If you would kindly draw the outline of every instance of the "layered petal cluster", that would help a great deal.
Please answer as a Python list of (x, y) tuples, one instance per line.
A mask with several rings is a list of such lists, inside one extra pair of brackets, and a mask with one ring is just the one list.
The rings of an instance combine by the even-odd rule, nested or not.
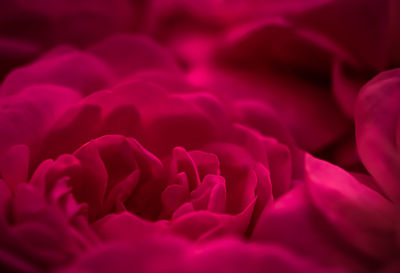
[(399, 56), (400, 6), (395, 0), (314, 0), (189, 1), (185, 0), (50, 1), (4, 0), (0, 7), (0, 272), (42, 273), (147, 272), (275, 272), (400, 273), (400, 83)]
[[(6, 194), (15, 194), (13, 201), (22, 189), (29, 189), (39, 194), (41, 199), (56, 206), (68, 223), (68, 231), (86, 239), (88, 230), (75, 224), (83, 219), (94, 233), (93, 240), (83, 245), (91, 248), (96, 241), (135, 241), (171, 233), (195, 242), (230, 236), (244, 238), (249, 237), (263, 209), (290, 190), (303, 174), (302, 153), (272, 110), (252, 100), (237, 102), (225, 101), (186, 82), (170, 56), (161, 48), (145, 38), (127, 35), (110, 38), (84, 51), (61, 47), (50, 52), (34, 63), (16, 70), (8, 75), (1, 86), (4, 105), (2, 119), (4, 123), (3, 130), (1, 174)], [(28, 244), (31, 248), (45, 247), (45, 251), (54, 252), (53, 248), (31, 238)], [(53, 261), (57, 267), (63, 263), (43, 254), (43, 259)], [(37, 218), (38, 223), (46, 226), (47, 216)], [(75, 248), (70, 257), (60, 253), (65, 260), (79, 254)], [(28, 200), (21, 199), (22, 205), (30, 207)], [(83, 244), (72, 237), (67, 242)], [(11, 220), (5, 224), (10, 229), (15, 223)], [(26, 114), (31, 109), (32, 115)]]

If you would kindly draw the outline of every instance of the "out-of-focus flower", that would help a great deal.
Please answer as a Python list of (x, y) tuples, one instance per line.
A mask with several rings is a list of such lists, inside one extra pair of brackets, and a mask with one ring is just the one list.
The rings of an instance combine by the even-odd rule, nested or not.
[(127, 32), (139, 30), (142, 26), (142, 18), (145, 14), (147, 3), (143, 1), (118, 0), (114, 1), (101, 1), (85, 0), (81, 1), (49, 0), (36, 1), (22, 0), (5, 0), (0, 2), (0, 57), (2, 61), (0, 68), (0, 79), (13, 68), (32, 60), (49, 49), (60, 44), (67, 44), (82, 47), (99, 41), (115, 33)]
[(209, 1), (202, 5), (196, 5), (189, 1), (178, 0), (166, 5), (158, 4), (158, 19), (163, 20), (162, 39), (189, 68), (192, 81), (203, 86), (213, 86), (216, 92), (241, 99), (245, 97), (257, 98), (277, 110), (300, 146), (309, 151), (347, 168), (362, 169), (356, 150), (353, 123), (354, 102), (361, 86), (379, 72), (399, 65), (399, 57), (396, 50), (399, 40), (396, 34), (400, 31), (399, 6), (396, 1), (360, 0), (282, 1)]
[(285, 249), (275, 246), (267, 246), (246, 243), (235, 240), (223, 240), (200, 246), (196, 245), (191, 245), (177, 238), (158, 238), (154, 240), (139, 241), (136, 245), (113, 245), (100, 249), (93, 253), (84, 257), (75, 264), (69, 269), (59, 271), (60, 273), (79, 272), (85, 273), (96, 272), (104, 273), (119, 272), (129, 272), (135, 269), (135, 272), (171, 272), (184, 273), (188, 272), (199, 273), (213, 272), (230, 273), (237, 273), (249, 271), (254, 272), (274, 272), (278, 273), (309, 272), (315, 273), (320, 272), (327, 272), (332, 273), (347, 272), (339, 269), (329, 269), (314, 263), (309, 260), (300, 258)]

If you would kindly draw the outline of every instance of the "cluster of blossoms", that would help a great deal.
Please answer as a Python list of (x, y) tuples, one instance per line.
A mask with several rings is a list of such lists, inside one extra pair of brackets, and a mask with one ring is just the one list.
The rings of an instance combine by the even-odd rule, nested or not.
[(400, 273), (400, 67), (400, 4), (395, 0), (273, 0), (197, 1), (183, 0), (51, 1), (5, 0), (0, 3), (0, 246), (0, 271), (29, 273), (204, 272), (269, 272)]

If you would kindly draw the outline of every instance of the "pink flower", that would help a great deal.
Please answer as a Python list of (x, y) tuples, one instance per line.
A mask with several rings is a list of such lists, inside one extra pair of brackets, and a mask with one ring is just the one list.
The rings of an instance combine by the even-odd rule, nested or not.
[[(252, 231), (262, 210), (293, 187), (295, 179), (302, 176), (301, 152), (295, 145), (289, 134), (272, 111), (254, 101), (248, 100), (232, 103), (190, 85), (183, 78), (172, 59), (165, 51), (147, 39), (134, 36), (116, 36), (90, 48), (87, 52), (66, 48), (55, 49), (33, 64), (16, 70), (7, 76), (1, 87), (3, 97), (3, 130), (1, 176), (13, 195), (28, 187), (59, 208), (60, 214), (74, 222), (86, 219), (98, 236), (105, 241), (135, 241), (147, 237), (152, 238), (167, 234), (174, 234), (195, 241), (208, 241), (213, 238), (228, 236), (247, 238)], [(79, 233), (80, 227), (66, 225), (68, 232)], [(51, 259), (57, 266), (68, 260), (56, 261), (43, 254), (43, 259)], [(32, 240), (28, 245), (33, 248), (42, 243)], [(88, 241), (83, 246), (93, 248), (93, 241)], [(68, 243), (75, 244), (76, 238), (69, 238)], [(46, 222), (46, 216), (35, 221)], [(32, 115), (26, 114), (27, 109), (32, 109)], [(85, 227), (81, 236), (87, 237)], [(5, 225), (11, 228), (12, 221)], [(72, 257), (80, 251), (74, 250)], [(17, 123), (11, 123), (13, 117)], [(27, 123), (32, 126), (21, 126)]]
[(399, 188), (400, 171), (399, 103), (400, 69), (382, 73), (364, 85), (373, 75), (399, 65), (397, 4), (391, 0), (243, 1), (205, 1), (200, 4), (187, 0), (151, 1), (79, 1), (73, 5), (65, 1), (46, 1), (6, 0), (0, 7), (0, 56), (7, 56), (0, 70), (0, 140), (0, 271), (9, 272), (169, 272), (397, 272), (400, 249)]

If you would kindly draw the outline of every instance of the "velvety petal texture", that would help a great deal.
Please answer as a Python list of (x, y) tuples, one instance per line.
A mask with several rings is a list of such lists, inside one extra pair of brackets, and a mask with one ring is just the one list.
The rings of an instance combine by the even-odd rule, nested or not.
[[(312, 263), (276, 246), (265, 246), (253, 244), (249, 244), (234, 240), (223, 240), (207, 246), (188, 245), (187, 242), (174, 238), (168, 238), (154, 240), (138, 242), (135, 246), (121, 245), (114, 245), (101, 249), (77, 262), (71, 269), (63, 270), (58, 272), (114, 272), (114, 270), (121, 272), (130, 272), (134, 267), (137, 272), (234, 272), (243, 272), (249, 270), (252, 272), (264, 272), (268, 270), (272, 272), (344, 272), (339, 270), (330, 270)], [(116, 262), (111, 265), (110, 261)]]
[(310, 256), (318, 259), (324, 264), (341, 264), (351, 268), (351, 272), (363, 272), (367, 270), (375, 270), (396, 256), (398, 249), (395, 224), (396, 210), (392, 203), (383, 196), (357, 181), (357, 179), (338, 167), (307, 155), (305, 159), (306, 174), (304, 183), (299, 185), (293, 190), (275, 203), (272, 207), (265, 210), (261, 216), (253, 233), (252, 240), (259, 242), (268, 242), (286, 246), (296, 250), (299, 255)]
[(113, 273), (135, 272), (206, 273), (293, 273), (400, 273), (400, 24), (400, 2), (396, 0), (127, 0), (1, 0), (0, 5), (0, 273)]
[(399, 105), (400, 97), (400, 71), (397, 69), (380, 74), (364, 86), (357, 101), (356, 122), (357, 144), (359, 152), (364, 164), (377, 181), (387, 196), (393, 201), (397, 203), (400, 201), (400, 188), (399, 179), (400, 175), (399, 130), (399, 123), (400, 109)]

